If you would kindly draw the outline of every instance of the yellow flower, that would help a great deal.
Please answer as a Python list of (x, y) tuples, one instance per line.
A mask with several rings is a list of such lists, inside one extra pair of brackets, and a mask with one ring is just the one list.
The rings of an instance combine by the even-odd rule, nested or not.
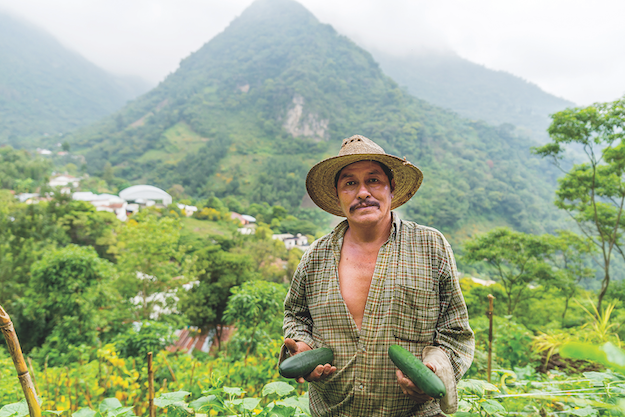
[(211, 409), (209, 413), (210, 416), (214, 416), (218, 415), (218, 412), (216, 410), (212, 409)]

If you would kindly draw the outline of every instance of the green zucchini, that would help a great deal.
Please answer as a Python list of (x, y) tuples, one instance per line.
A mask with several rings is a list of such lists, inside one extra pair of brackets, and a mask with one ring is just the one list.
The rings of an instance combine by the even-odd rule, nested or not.
[(305, 351), (290, 357), (283, 361), (279, 366), (279, 372), (283, 377), (290, 378), (295, 378), (307, 376), (309, 374), (319, 365), (324, 365), (332, 362), (334, 358), (332, 350), (328, 348), (319, 348), (316, 349)]
[(411, 353), (404, 348), (398, 345), (391, 345), (388, 350), (389, 356), (395, 365), (418, 387), (426, 394), (433, 398), (442, 398), (446, 393), (445, 386), (438, 376)]

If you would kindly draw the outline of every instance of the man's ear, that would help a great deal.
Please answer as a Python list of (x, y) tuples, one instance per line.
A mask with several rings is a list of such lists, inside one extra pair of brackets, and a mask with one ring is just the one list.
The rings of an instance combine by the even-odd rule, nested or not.
[(391, 193), (394, 192), (395, 188), (395, 181), (394, 177), (391, 181), (390, 185), (391, 189)]

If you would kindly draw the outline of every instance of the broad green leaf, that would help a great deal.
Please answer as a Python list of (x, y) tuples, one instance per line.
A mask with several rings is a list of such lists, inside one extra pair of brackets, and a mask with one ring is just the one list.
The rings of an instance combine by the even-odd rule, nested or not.
[[(291, 417), (295, 416), (296, 408), (277, 404), (276, 404), (267, 412), (267, 417)], [(267, 408), (264, 409), (267, 410)]]
[(154, 399), (154, 404), (159, 407), (166, 407), (172, 405), (177, 405), (179, 406), (186, 405), (183, 400), (191, 393), (186, 391), (176, 391), (178, 392), (165, 393)]
[(292, 392), (295, 388), (291, 385), (287, 383), (281, 381), (277, 381), (268, 384), (264, 386), (261, 395), (264, 396), (271, 394), (276, 394), (281, 397), (282, 397)]
[(498, 401), (490, 399), (488, 399), (484, 401), (479, 403), (482, 408), (489, 414), (502, 413), (506, 413), (506, 409)]
[(468, 393), (483, 397), (486, 391), (500, 392), (496, 386), (485, 381), (472, 379), (468, 379), (466, 380), (461, 380), (458, 385), (458, 388)]
[(64, 411), (60, 410), (42, 410), (42, 414), (49, 414), (60, 415), (64, 413)]
[(467, 412), (457, 412), (452, 415), (455, 417), (473, 417), (474, 415), (473, 413)]
[(108, 415), (112, 417), (132, 416), (133, 414), (133, 407), (119, 407), (119, 408), (112, 410), (108, 410)]
[(241, 408), (244, 410), (251, 411), (255, 409), (258, 405), (260, 403), (260, 399), (256, 398), (244, 398), (242, 401)]
[(238, 387), (223, 387), (224, 392), (227, 394), (234, 396), (239, 396), (245, 393), (246, 391)]
[(0, 417), (21, 417), (29, 415), (29, 411), (27, 403), (25, 399), (24, 399), (16, 403), (12, 403), (6, 405), (0, 409)]
[(102, 401), (99, 406), (99, 410), (102, 415), (106, 415), (107, 412), (110, 411), (123, 407), (120, 401), (117, 398), (113, 397), (111, 398), (107, 398)]
[(567, 411), (572, 415), (574, 415), (582, 417), (587, 416), (594, 416), (598, 415), (598, 410), (593, 408), (589, 406), (586, 407), (578, 409), (576, 409), (571, 408)]
[(210, 395), (208, 396), (204, 396), (197, 399), (189, 403), (189, 407), (197, 411), (199, 409), (204, 405), (209, 403), (216, 399), (216, 395)]
[(306, 413), (310, 414), (309, 406), (309, 402), (308, 398), (298, 397), (288, 397), (283, 400), (275, 402), (278, 404), (298, 408)]
[(590, 343), (572, 342), (563, 345), (560, 349), (560, 355), (565, 358), (573, 359), (590, 360), (604, 365), (610, 368), (625, 372), (625, 353), (620, 349), (609, 342), (600, 347)]
[(96, 413), (96, 411), (91, 409), (92, 408), (84, 407), (72, 414), (72, 417), (93, 417)]
[(621, 349), (609, 342), (608, 342), (603, 345), (601, 349), (606, 353), (607, 359), (609, 362), (615, 365), (622, 370), (625, 370), (625, 352)]

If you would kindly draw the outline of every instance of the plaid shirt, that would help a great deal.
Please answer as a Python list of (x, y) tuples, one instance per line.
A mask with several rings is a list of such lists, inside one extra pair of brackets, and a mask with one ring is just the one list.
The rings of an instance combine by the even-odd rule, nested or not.
[(379, 252), (365, 308), (361, 329), (357, 327), (340, 293), (338, 274), (338, 266), (344, 234), (348, 227), (347, 221), (343, 221), (330, 233), (312, 244), (303, 257), (294, 276), (285, 301), (284, 336), (307, 343), (311, 348), (328, 347), (333, 350), (336, 372), (323, 381), (310, 383), (309, 390), (311, 412), (315, 416), (431, 416), (441, 412), (438, 403), (432, 400), (423, 404), (418, 404), (401, 392), (395, 373), (397, 369), (386, 353), (390, 345), (399, 344), (420, 358), (424, 347), (430, 345), (439, 346), (449, 357), (456, 379), (460, 379), (472, 362), (474, 347), (473, 333), (469, 326), (467, 310), (458, 282), (456, 266), (451, 247), (441, 233), (434, 229), (401, 220), (393, 212), (393, 224), (389, 238)]

